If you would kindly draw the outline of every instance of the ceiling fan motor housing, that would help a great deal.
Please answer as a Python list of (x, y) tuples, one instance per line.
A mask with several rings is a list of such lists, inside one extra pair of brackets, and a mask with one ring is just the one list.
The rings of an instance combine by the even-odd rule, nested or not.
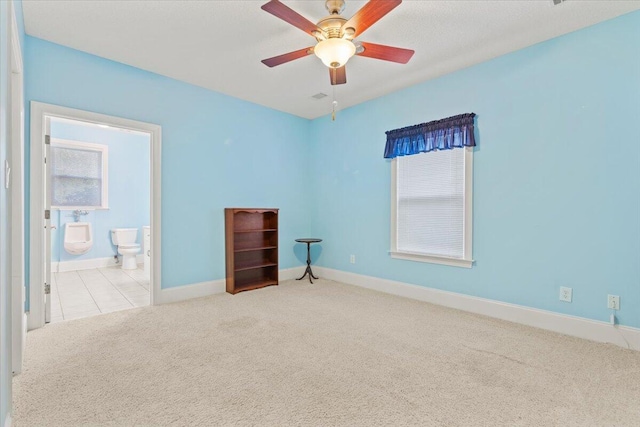
[(327, 38), (337, 38), (341, 37), (340, 31), (345, 22), (348, 20), (339, 15), (330, 15), (320, 20), (317, 24), (318, 28), (319, 28), (323, 31)]

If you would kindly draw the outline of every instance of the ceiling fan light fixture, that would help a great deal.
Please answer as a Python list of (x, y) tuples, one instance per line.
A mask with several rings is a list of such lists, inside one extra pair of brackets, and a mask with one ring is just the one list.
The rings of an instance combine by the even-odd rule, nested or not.
[(317, 57), (321, 59), (326, 66), (332, 68), (339, 68), (345, 65), (350, 58), (356, 53), (356, 46), (349, 40), (338, 38), (331, 38), (318, 42), (314, 49), (314, 52)]

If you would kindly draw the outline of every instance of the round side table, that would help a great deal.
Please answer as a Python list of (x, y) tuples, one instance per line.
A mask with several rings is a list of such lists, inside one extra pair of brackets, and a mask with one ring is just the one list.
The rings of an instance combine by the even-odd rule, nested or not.
[(301, 277), (295, 280), (300, 280), (304, 278), (308, 273), (309, 277), (309, 280), (313, 285), (312, 278), (317, 279), (319, 277), (314, 276), (311, 268), (310, 249), (310, 243), (317, 243), (322, 242), (322, 239), (312, 238), (302, 238), (294, 240), (297, 242), (302, 243), (307, 243), (307, 266), (304, 273)]

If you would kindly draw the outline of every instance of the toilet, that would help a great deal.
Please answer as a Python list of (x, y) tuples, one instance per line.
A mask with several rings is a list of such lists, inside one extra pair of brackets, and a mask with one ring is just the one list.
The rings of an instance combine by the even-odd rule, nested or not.
[(137, 264), (136, 255), (140, 252), (141, 248), (140, 244), (136, 243), (138, 230), (137, 228), (117, 228), (111, 230), (111, 235), (112, 243), (117, 246), (118, 253), (122, 256), (122, 270), (132, 270), (137, 269)]

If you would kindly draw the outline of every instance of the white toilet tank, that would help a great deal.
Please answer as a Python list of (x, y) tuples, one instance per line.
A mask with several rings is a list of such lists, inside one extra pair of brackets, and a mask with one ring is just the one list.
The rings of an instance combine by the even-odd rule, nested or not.
[(117, 228), (111, 230), (111, 237), (113, 245), (119, 245), (132, 244), (136, 243), (138, 228)]

